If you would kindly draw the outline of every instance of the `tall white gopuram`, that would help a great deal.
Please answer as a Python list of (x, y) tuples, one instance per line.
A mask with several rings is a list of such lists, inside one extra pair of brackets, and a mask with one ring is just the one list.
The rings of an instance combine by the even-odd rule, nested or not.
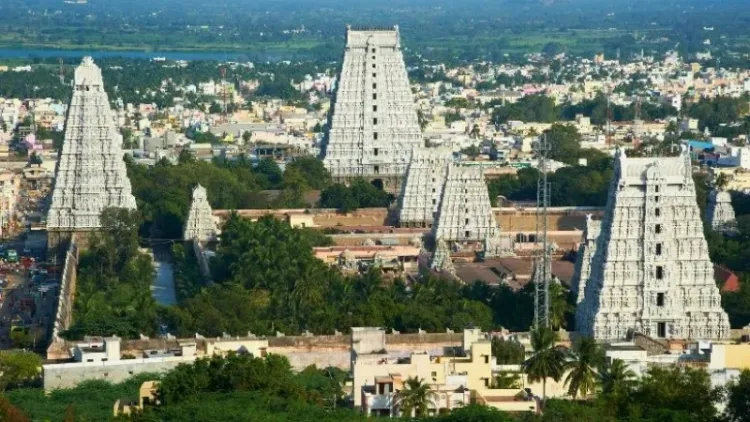
[(710, 192), (706, 209), (706, 218), (708, 223), (712, 229), (727, 234), (733, 234), (737, 233), (737, 228), (735, 214), (731, 201), (731, 197), (728, 192), (715, 189)]
[(507, 255), (512, 255), (512, 249), (509, 239), (500, 239), (500, 229), (492, 211), (490, 200), (482, 169), (478, 167), (471, 167), (454, 164), (449, 164), (445, 183), (435, 224), (433, 228), (433, 236), (436, 242), (442, 241), (449, 245), (454, 244), (464, 245), (473, 243), (482, 245), (486, 256)]
[(577, 303), (579, 303), (584, 299), (586, 281), (590, 274), (591, 264), (591, 260), (596, 250), (596, 244), (601, 228), (601, 221), (597, 220), (593, 220), (590, 214), (586, 218), (586, 226), (584, 230), (582, 240), (579, 246), (577, 253), (573, 278), (571, 281), (571, 291), (577, 295)]
[(413, 150), (424, 144), (401, 50), (398, 28), (375, 30), (357, 30), (347, 26), (345, 54), (334, 95), (333, 106), (329, 120), (329, 128), (323, 147), (324, 163), (336, 181), (347, 183), (358, 176), (382, 185), (385, 190), (398, 193)]
[(216, 240), (218, 233), (218, 229), (212, 213), (212, 209), (207, 198), (207, 190), (200, 185), (198, 185), (193, 189), (192, 200), (186, 221), (183, 237), (185, 241), (196, 241), (203, 242)]
[(437, 148), (415, 148), (412, 154), (399, 200), (399, 223), (401, 227), (427, 227), (432, 228), (440, 206), (443, 190), (447, 177), (449, 165), (452, 161), (453, 153), (451, 147), (439, 147)]
[(632, 330), (657, 338), (710, 339), (726, 338), (729, 334), (728, 317), (721, 307), (721, 298), (713, 276), (713, 265), (710, 261), (699, 209), (696, 202), (689, 155), (685, 153), (677, 157), (647, 158), (628, 158), (622, 150), (616, 156), (614, 177), (610, 188), (608, 202), (591, 262), (589, 276), (581, 281), (584, 294), (576, 313), (576, 327), (580, 333), (603, 340), (623, 339)]
[(128, 178), (121, 148), (122, 138), (116, 126), (107, 95), (104, 89), (101, 71), (90, 57), (85, 57), (75, 72), (74, 89), (66, 120), (64, 141), (57, 168), (51, 206), (49, 211), (47, 229), (51, 232), (73, 232), (93, 230), (100, 227), (100, 215), (103, 209), (109, 207), (136, 209), (136, 202), (131, 192), (131, 186)]

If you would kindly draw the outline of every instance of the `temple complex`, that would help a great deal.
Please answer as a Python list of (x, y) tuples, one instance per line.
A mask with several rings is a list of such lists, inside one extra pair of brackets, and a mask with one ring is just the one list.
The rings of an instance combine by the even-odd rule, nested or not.
[(199, 184), (193, 189), (192, 200), (186, 222), (183, 236), (185, 241), (196, 241), (203, 242), (216, 240), (218, 232), (217, 226), (214, 220), (213, 211), (208, 201), (206, 189)]
[(66, 119), (64, 141), (58, 164), (47, 227), (50, 246), (53, 247), (66, 237), (75, 232), (95, 230), (100, 227), (100, 215), (103, 209), (110, 207), (136, 209), (136, 202), (131, 192), (131, 187), (123, 160), (122, 137), (117, 129), (107, 94), (104, 89), (101, 69), (87, 56), (75, 72), (73, 94)]
[[(613, 181), (610, 186), (608, 202), (590, 265), (582, 264), (578, 291), (584, 291), (576, 311), (576, 326), (579, 333), (601, 340), (623, 339), (631, 332), (639, 332), (655, 338), (696, 339), (724, 339), (730, 334), (728, 317), (721, 307), (721, 298), (715, 281), (696, 198), (689, 155), (685, 153), (677, 157), (628, 158), (621, 149), (616, 155)], [(587, 278), (582, 276), (587, 269), (590, 273)]]
[(452, 161), (452, 149), (448, 147), (440, 147), (436, 148), (415, 148), (410, 161), (401, 195), (399, 199), (399, 227), (411, 227), (432, 228), (439, 208), (449, 166)]
[(737, 231), (735, 213), (731, 201), (731, 197), (728, 192), (715, 189), (710, 192), (706, 209), (706, 220), (712, 229), (727, 234), (735, 234)]
[(361, 177), (390, 192), (400, 193), (400, 186), (414, 149), (424, 145), (400, 44), (399, 28), (357, 30), (347, 26), (345, 54), (334, 94), (333, 105), (329, 119), (329, 127), (323, 146), (324, 163), (336, 181), (346, 183), (357, 177)]

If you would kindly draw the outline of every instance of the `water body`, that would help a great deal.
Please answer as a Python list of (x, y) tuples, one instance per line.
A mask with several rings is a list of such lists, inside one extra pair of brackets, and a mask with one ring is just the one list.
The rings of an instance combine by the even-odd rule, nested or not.
[(96, 59), (111, 58), (145, 59), (164, 58), (168, 60), (177, 60), (196, 61), (200, 60), (245, 62), (250, 61), (276, 61), (296, 59), (303, 59), (310, 56), (308, 54), (272, 52), (243, 52), (239, 51), (223, 52), (195, 51), (139, 51), (135, 50), (113, 51), (98, 51), (83, 49), (76, 50), (56, 49), (17, 48), (0, 48), (0, 59), (19, 58), (35, 59), (33, 58), (45, 59), (56, 58), (71, 59), (80, 58), (86, 56), (91, 56)]
[(172, 306), (177, 304), (176, 292), (174, 280), (174, 269), (172, 264), (169, 260), (169, 253), (155, 248), (153, 251), (153, 264), (155, 272), (151, 287), (152, 295), (155, 301), (161, 305)]

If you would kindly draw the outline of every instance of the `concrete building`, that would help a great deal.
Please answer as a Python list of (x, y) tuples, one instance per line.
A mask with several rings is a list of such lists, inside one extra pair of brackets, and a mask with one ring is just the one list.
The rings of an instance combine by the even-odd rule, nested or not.
[(429, 405), (428, 414), (433, 415), (468, 405), (473, 402), (479, 402), (508, 411), (537, 411), (536, 402), (530, 397), (525, 396), (522, 389), (492, 389), (494, 360), (491, 351), (491, 344), (477, 328), (464, 330), (462, 347), (451, 350), (441, 356), (436, 356), (426, 352), (413, 352), (407, 356), (392, 356), (386, 349), (384, 330), (377, 328), (354, 328), (352, 338), (352, 362), (354, 407), (369, 416), (410, 416), (401, 414), (398, 404), (397, 395), (409, 378), (416, 378), (429, 385), (436, 396)]
[(643, 158), (628, 158), (621, 149), (616, 155), (614, 180), (610, 186), (609, 198), (591, 264), (589, 277), (580, 280), (584, 294), (577, 307), (576, 326), (580, 333), (602, 340), (624, 339), (631, 330), (659, 338), (712, 339), (726, 338), (730, 335), (728, 317), (721, 307), (721, 299), (716, 284), (696, 200), (690, 160), (687, 150), (677, 157)]
[(391, 192), (398, 193), (413, 150), (423, 145), (422, 136), (402, 54), (398, 28), (374, 30), (357, 30), (347, 26), (345, 51), (339, 80), (334, 95), (334, 105), (330, 115), (329, 130), (325, 139), (323, 151), (325, 165), (337, 181), (348, 182), (357, 177), (363, 177)]

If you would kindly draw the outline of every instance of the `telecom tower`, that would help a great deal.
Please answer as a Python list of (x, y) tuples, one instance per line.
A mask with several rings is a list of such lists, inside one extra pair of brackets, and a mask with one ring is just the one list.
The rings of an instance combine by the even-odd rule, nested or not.
[(226, 75), (226, 67), (222, 66), (220, 70), (221, 72), (221, 80), (222, 80), (221, 84), (223, 104), (223, 124), (228, 122), (227, 114), (228, 114), (227, 98)]
[(550, 195), (549, 189), (547, 159), (549, 148), (546, 135), (542, 135), (539, 140), (538, 147), (539, 172), (537, 188), (536, 229), (536, 241), (537, 245), (541, 243), (541, 251), (535, 259), (533, 280), (535, 289), (534, 304), (534, 327), (549, 327), (549, 284), (551, 276), (551, 260), (548, 239), (548, 210)]

